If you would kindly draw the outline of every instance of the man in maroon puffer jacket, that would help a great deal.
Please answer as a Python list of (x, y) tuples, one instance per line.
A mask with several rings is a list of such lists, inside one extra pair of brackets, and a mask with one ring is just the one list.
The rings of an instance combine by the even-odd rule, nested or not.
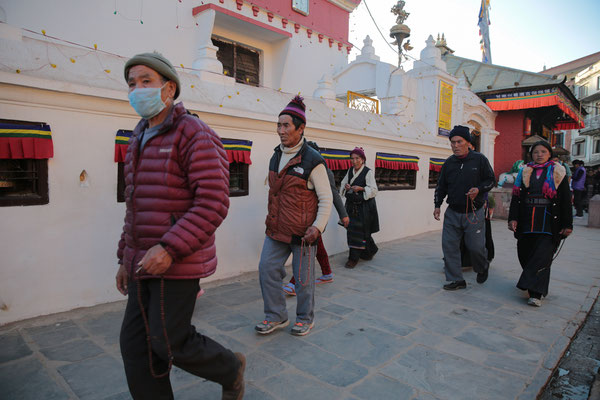
[(223, 399), (243, 399), (245, 356), (230, 351), (211, 339), (197, 332), (191, 321), (199, 286), (199, 279), (213, 274), (216, 268), (215, 232), (226, 216), (229, 207), (228, 188), (229, 177), (227, 156), (219, 138), (207, 125), (187, 112), (182, 103), (173, 104), (180, 91), (179, 78), (171, 63), (159, 53), (144, 53), (135, 56), (126, 63), (124, 74), (129, 87), (129, 99), (132, 106), (142, 118), (134, 130), (125, 159), (126, 207), (125, 223), (118, 250), (119, 268), (116, 278), (118, 291), (129, 296), (120, 335), (121, 351), (130, 392), (134, 399), (174, 399), (168, 373), (173, 364), (197, 376), (219, 383), (223, 386)]

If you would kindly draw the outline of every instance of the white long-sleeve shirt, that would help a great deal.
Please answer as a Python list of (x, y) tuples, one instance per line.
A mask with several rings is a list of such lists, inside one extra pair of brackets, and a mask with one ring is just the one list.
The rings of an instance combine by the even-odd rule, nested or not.
[[(363, 194), (364, 200), (367, 200), (376, 196), (378, 192), (376, 181), (373, 170), (371, 168), (366, 175), (366, 185)], [(341, 183), (340, 188), (340, 194), (343, 198), (346, 194), (345, 185), (349, 183), (351, 187), (352, 186), (357, 177), (361, 174), (365, 166), (363, 165), (358, 171), (354, 170), (353, 173), (353, 177), (349, 182), (349, 176), (347, 172)]]

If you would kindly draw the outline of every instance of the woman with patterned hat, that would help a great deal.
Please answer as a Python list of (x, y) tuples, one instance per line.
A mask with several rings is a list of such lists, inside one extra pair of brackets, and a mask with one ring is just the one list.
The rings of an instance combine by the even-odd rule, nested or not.
[(346, 198), (345, 206), (350, 218), (350, 222), (347, 229), (347, 242), (350, 250), (346, 268), (354, 268), (360, 259), (370, 260), (374, 256), (378, 249), (371, 235), (379, 231), (379, 224), (377, 208), (375, 200), (378, 191), (374, 174), (372, 170), (365, 166), (366, 156), (362, 148), (356, 147), (350, 154), (352, 165), (341, 183), (340, 194)]

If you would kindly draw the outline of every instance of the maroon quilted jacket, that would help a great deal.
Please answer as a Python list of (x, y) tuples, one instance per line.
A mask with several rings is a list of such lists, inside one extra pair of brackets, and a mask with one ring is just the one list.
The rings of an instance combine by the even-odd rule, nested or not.
[(186, 279), (207, 277), (215, 272), (217, 263), (215, 241), (215, 231), (227, 215), (229, 204), (228, 189), (229, 181), (228, 158), (218, 135), (198, 118), (188, 114), (181, 102), (173, 107), (159, 134), (148, 141), (140, 154), (139, 134), (146, 129), (148, 122), (143, 118), (136, 127), (129, 144), (125, 161), (125, 183), (126, 211), (125, 222), (117, 254), (119, 259), (132, 277), (133, 267), (152, 246), (160, 243), (173, 258), (173, 263), (163, 276), (168, 279)]

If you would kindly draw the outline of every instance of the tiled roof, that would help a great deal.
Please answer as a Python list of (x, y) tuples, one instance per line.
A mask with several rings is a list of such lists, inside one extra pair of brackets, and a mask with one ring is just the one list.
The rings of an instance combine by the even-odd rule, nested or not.
[(490, 64), (486, 64), (481, 62), (452, 55), (453, 54), (447, 54), (442, 57), (446, 63), (448, 73), (453, 75), (458, 78), (465, 76), (473, 92), (480, 93), (514, 88), (537, 87), (542, 86), (557, 85), (564, 81), (564, 76), (554, 76)]
[(544, 74), (560, 74), (573, 73), (578, 72), (600, 60), (600, 51), (581, 58), (559, 65), (545, 70), (540, 72)]

